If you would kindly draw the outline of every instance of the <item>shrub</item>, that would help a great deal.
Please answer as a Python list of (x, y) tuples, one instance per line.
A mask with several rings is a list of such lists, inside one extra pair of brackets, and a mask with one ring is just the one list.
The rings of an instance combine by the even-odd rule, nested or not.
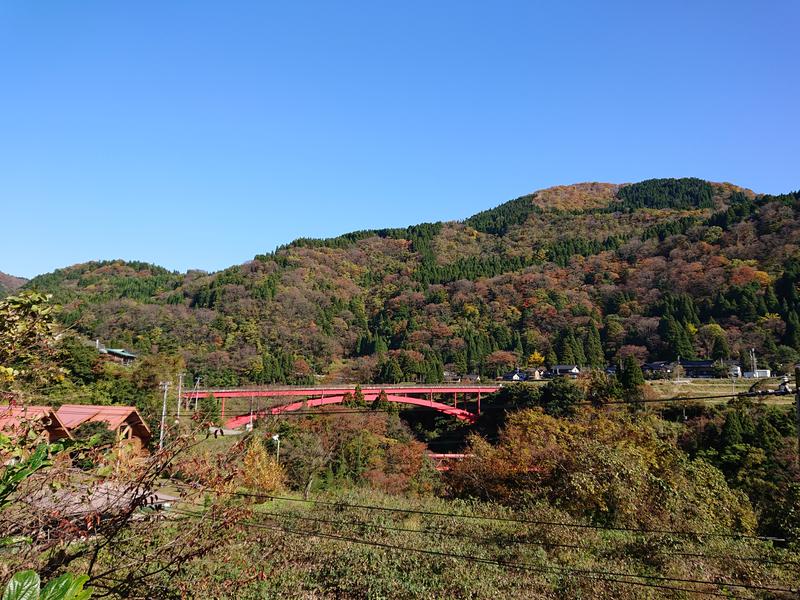
[(662, 430), (664, 422), (652, 417), (645, 417), (635, 422), (623, 413), (606, 414), (590, 410), (581, 411), (570, 421), (545, 414), (541, 409), (530, 409), (511, 414), (497, 444), (493, 446), (474, 436), (467, 451), (473, 456), (454, 466), (448, 477), (452, 492), (459, 496), (480, 498), (518, 507), (543, 500), (577, 516), (588, 517), (605, 524), (700, 529), (731, 528), (752, 531), (755, 526), (755, 515), (745, 495), (729, 488), (721, 472), (701, 459), (690, 460)]

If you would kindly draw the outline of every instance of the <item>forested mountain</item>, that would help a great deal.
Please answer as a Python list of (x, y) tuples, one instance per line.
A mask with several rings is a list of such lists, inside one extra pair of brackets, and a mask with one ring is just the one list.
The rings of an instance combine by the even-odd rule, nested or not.
[(7, 273), (0, 272), (0, 297), (1, 297), (22, 287), (27, 281), (26, 279), (6, 274)]
[(800, 225), (800, 191), (778, 196), (762, 195), (731, 185), (692, 179), (661, 179), (626, 185), (591, 183), (557, 187), (512, 200), (460, 222), (426, 223), (405, 228), (359, 231), (326, 240), (303, 239), (217, 273), (193, 271), (181, 275), (146, 263), (109, 261), (76, 265), (34, 278), (27, 286), (51, 293), (64, 307), (60, 317), (86, 336), (143, 353), (183, 354), (189, 371), (209, 385), (292, 383), (323, 376), (328, 381), (441, 380), (443, 370), (492, 376), (508, 368), (539, 362), (602, 366), (629, 355), (645, 360), (703, 357), (734, 358), (753, 347), (764, 364), (780, 370), (800, 359)]

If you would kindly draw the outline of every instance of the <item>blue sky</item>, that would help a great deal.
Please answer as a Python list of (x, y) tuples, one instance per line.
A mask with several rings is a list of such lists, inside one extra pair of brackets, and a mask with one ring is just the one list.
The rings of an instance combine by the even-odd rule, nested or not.
[(800, 51), (796, 44), (800, 6), (795, 0), (767, 2), (530, 2), (406, 1), (400, 2), (89, 1), (3, 0), (0, 13), (0, 270), (27, 277), (88, 259), (144, 259), (176, 270), (225, 268), (301, 236), (331, 236), (358, 229), (458, 219), (539, 188), (583, 181), (625, 182), (665, 176), (691, 176), (730, 181), (767, 193), (800, 189)]

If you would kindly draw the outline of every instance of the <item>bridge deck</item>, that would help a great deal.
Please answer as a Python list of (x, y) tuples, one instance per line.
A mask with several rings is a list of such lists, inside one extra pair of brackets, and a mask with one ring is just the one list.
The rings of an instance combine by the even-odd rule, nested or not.
[[(354, 393), (356, 386), (297, 386), (244, 388), (211, 388), (183, 391), (183, 398), (205, 397), (212, 393), (216, 398), (255, 397), (286, 397), (295, 396), (308, 397), (332, 395), (340, 395), (347, 392)], [(500, 389), (501, 384), (486, 384), (466, 385), (456, 384), (434, 385), (364, 385), (360, 387), (363, 394), (377, 394), (381, 392), (403, 395), (412, 394), (468, 394), (491, 393)]]

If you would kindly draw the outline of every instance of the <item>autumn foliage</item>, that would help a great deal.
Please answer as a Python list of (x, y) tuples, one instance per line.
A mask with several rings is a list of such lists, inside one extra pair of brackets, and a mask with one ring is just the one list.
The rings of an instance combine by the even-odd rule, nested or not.
[(448, 480), (455, 495), (475, 497), (517, 507), (547, 502), (578, 517), (585, 517), (608, 525), (649, 527), (657, 524), (678, 529), (732, 529), (751, 533), (757, 522), (746, 495), (729, 488), (722, 474), (705, 461), (688, 459), (675, 443), (675, 432), (658, 418), (630, 418), (623, 414), (583, 410), (573, 420), (550, 416), (538, 409), (526, 409), (510, 416), (497, 444), (491, 444), (476, 435), (467, 450), (471, 456), (452, 468)]

